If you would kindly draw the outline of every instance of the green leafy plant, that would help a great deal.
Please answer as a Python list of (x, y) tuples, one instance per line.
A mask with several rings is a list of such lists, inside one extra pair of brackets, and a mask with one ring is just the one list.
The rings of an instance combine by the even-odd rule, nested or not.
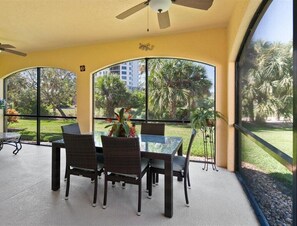
[(109, 132), (109, 136), (120, 137), (135, 137), (136, 133), (135, 127), (131, 122), (130, 120), (132, 116), (129, 112), (130, 112), (130, 108), (124, 109), (126, 108), (121, 108), (119, 112), (115, 112), (116, 120), (116, 121), (111, 120), (113, 119), (108, 119), (106, 120), (112, 124), (110, 124), (104, 127), (106, 128), (111, 127), (110, 131)]
[(220, 118), (226, 121), (223, 114), (218, 111), (215, 111), (213, 101), (209, 100), (210, 99), (206, 99), (198, 102), (198, 106), (195, 110), (191, 112), (191, 123), (193, 128), (197, 128), (199, 129), (207, 126), (212, 127), (210, 126), (215, 126), (215, 122), (216, 118)]

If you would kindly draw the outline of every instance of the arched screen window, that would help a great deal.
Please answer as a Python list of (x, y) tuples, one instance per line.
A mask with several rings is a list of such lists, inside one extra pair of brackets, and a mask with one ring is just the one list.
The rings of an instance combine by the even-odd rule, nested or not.
[[(94, 73), (93, 78), (94, 116), (94, 131), (102, 131), (106, 130), (106, 118), (114, 118), (114, 112), (119, 110), (122, 107), (131, 107), (132, 119), (136, 124), (136, 130), (140, 132), (139, 124), (144, 121), (159, 122), (167, 123), (165, 131), (166, 135), (182, 135), (184, 139), (185, 149), (186, 150), (191, 131), (190, 118), (190, 114), (203, 104), (207, 104), (210, 108), (215, 109), (215, 67), (205, 64), (188, 60), (169, 58), (147, 58), (137, 60), (129, 61), (114, 65)], [(201, 138), (197, 138), (200, 140), (194, 144), (192, 155), (203, 155), (203, 150)]]
[(292, 209), (292, 198), (293, 178), (292, 174), (293, 152), (293, 52), (293, 0), (275, 0), (273, 1), (264, 1), (261, 7), (260, 17), (256, 18), (238, 59), (238, 106), (238, 119), (236, 126), (238, 133), (238, 169), (248, 189), (256, 202), (261, 217), (271, 225), (292, 225), (293, 220)]
[(23, 142), (27, 142), (41, 144), (48, 144), (48, 142), (61, 138), (61, 125), (67, 124), (75, 121), (76, 115), (76, 75), (69, 71), (57, 68), (32, 68), (15, 73), (4, 79), (4, 95), (7, 102), (5, 117), (5, 131), (17, 131), (21, 133)]

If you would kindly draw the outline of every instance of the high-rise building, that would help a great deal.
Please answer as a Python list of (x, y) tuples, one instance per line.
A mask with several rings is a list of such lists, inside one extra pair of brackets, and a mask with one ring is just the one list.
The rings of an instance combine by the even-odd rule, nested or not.
[(140, 68), (141, 64), (141, 60), (134, 60), (136, 61), (123, 62), (125, 63), (118, 64), (102, 70), (98, 71), (96, 74), (100, 76), (101, 75), (105, 75), (110, 73), (119, 75), (121, 80), (126, 83), (127, 88), (131, 90), (138, 89), (140, 84), (139, 81), (141, 72)]

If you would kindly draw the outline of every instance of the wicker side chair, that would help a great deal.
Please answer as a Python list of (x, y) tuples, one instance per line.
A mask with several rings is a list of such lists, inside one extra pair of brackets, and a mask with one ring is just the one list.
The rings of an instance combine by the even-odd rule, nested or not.
[(103, 148), (104, 162), (105, 160), (104, 167), (105, 180), (104, 183), (104, 192), (103, 209), (106, 209), (107, 197), (108, 181), (111, 181), (113, 183), (117, 182), (121, 182), (138, 185), (138, 210), (137, 215), (141, 215), (141, 201), (142, 181), (142, 177), (147, 173), (149, 173), (149, 159), (141, 159), (140, 147), (138, 138), (131, 138), (115, 137), (101, 136)]
[(142, 123), (141, 126), (141, 132), (139, 133), (143, 134), (160, 135), (164, 136), (165, 132), (165, 124), (163, 123)]
[(97, 162), (96, 154), (96, 150), (93, 135), (87, 134), (71, 134), (63, 133), (64, 143), (65, 141), (66, 155), (66, 167), (67, 179), (66, 192), (65, 199), (68, 199), (70, 183), (70, 175), (82, 176), (90, 178), (94, 181), (94, 187), (93, 206), (96, 207), (97, 195), (97, 189), (98, 177), (103, 171), (103, 165)]
[(80, 128), (78, 123), (72, 123), (74, 124), (64, 125), (66, 126), (61, 126), (62, 131), (63, 133), (74, 134), (81, 134)]
[[(61, 126), (62, 132), (62, 133), (75, 134), (81, 134), (80, 128), (78, 123), (74, 123), (72, 124)], [(68, 180), (67, 179), (67, 168), (65, 171), (64, 181)]]
[[(142, 123), (141, 126), (141, 132), (139, 133), (143, 134), (154, 135), (159, 135), (164, 136), (165, 134), (165, 124), (163, 123)], [(158, 184), (159, 178), (158, 174), (153, 174), (153, 184), (156, 185)], [(147, 187), (148, 185), (148, 178), (147, 180)], [(147, 189), (148, 191), (148, 186)]]
[[(197, 132), (196, 131), (195, 129), (192, 129), (192, 131), (188, 147), (186, 156), (174, 156), (173, 161), (173, 176), (178, 177), (184, 178), (184, 189), (186, 204), (186, 206), (189, 206), (189, 203), (187, 191), (187, 182), (190, 189), (189, 167), (189, 159), (192, 145)], [(163, 174), (164, 176), (165, 170), (164, 161), (160, 160), (152, 160), (150, 164), (150, 175), (153, 175), (154, 173)], [(150, 186), (149, 192), (149, 196), (151, 196), (152, 189)], [(148, 185), (152, 186), (152, 182)]]

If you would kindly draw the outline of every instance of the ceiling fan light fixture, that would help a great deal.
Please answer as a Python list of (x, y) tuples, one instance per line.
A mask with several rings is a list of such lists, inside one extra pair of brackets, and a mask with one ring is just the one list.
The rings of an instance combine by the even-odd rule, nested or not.
[(152, 9), (156, 12), (161, 13), (168, 11), (168, 10), (170, 7), (172, 3), (172, 1), (170, 0), (150, 0), (149, 4)]

